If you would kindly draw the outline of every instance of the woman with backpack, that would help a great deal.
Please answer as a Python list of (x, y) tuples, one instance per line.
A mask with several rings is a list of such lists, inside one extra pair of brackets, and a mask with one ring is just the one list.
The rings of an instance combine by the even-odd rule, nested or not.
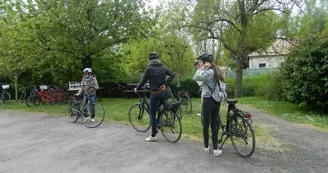
[(216, 84), (220, 81), (223, 81), (223, 77), (217, 69), (216, 65), (213, 64), (213, 55), (205, 53), (196, 58), (200, 61), (201, 67), (197, 69), (197, 70), (193, 77), (193, 80), (203, 82), (201, 96), (202, 94), (203, 100), (202, 107), (203, 127), (204, 147), (205, 153), (210, 154), (209, 137), (209, 126), (211, 123), (213, 152), (213, 156), (218, 156), (222, 154), (222, 151), (218, 149), (217, 145), (218, 137), (218, 129), (217, 120), (220, 107), (220, 102), (217, 102), (213, 99), (212, 94)]

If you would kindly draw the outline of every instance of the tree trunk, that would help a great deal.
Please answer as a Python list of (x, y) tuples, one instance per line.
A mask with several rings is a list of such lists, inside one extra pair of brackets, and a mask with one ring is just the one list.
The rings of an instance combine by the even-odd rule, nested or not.
[(239, 98), (241, 96), (242, 92), (242, 66), (243, 60), (242, 62), (242, 57), (239, 57), (239, 55), (236, 59), (236, 69), (235, 74), (236, 78), (235, 83), (234, 96), (235, 98)]
[(14, 78), (15, 92), (15, 99), (17, 102), (18, 98), (18, 75), (15, 75)]
[(91, 56), (86, 56), (86, 57), (82, 59), (82, 65), (83, 69), (82, 70), (86, 68), (91, 68), (92, 67), (93, 59), (92, 60)]

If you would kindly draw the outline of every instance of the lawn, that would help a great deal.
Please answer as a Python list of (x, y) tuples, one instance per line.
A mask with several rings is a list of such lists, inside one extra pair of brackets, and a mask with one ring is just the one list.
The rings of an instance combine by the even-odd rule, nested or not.
[[(302, 123), (311, 124), (318, 127), (323, 131), (328, 132), (328, 120), (327, 115), (318, 114), (302, 109), (297, 105), (284, 102), (273, 101), (269, 101), (258, 98), (252, 97), (242, 98), (238, 99), (238, 104), (248, 104), (254, 107), (262, 110), (270, 114), (280, 116), (294, 122)], [(107, 122), (124, 123), (128, 123), (128, 109), (134, 104), (139, 102), (139, 99), (103, 98), (100, 102), (103, 106), (105, 110), (106, 115), (105, 120)], [(198, 98), (192, 98), (193, 106), (193, 112), (190, 114), (183, 114), (182, 122), (183, 126), (183, 138), (194, 141), (202, 141), (202, 132), (200, 118), (196, 114), (201, 112), (200, 99)], [(66, 116), (67, 109), (67, 105), (43, 105), (36, 107), (27, 107), (26, 104), (22, 104), (12, 101), (11, 103), (4, 105), (0, 105), (4, 109), (25, 111), (32, 112), (42, 112), (53, 113), (57, 114), (61, 116)], [(266, 134), (262, 132), (265, 130), (255, 125), (255, 130), (257, 138), (258, 137)], [(221, 107), (220, 111), (222, 115), (226, 115), (227, 107), (226, 105)], [(222, 116), (224, 123), (225, 121), (225, 116)]]
[(238, 99), (239, 103), (244, 104), (248, 104), (255, 108), (259, 109), (263, 111), (272, 115), (274, 115), (282, 117), (290, 121), (305, 124), (309, 124), (313, 125), (317, 127), (321, 130), (327, 133), (328, 133), (328, 114), (319, 113), (304, 107), (300, 107), (299, 105), (290, 103), (289, 102), (279, 101), (272, 101), (266, 100), (256, 97), (243, 97), (245, 98), (240, 98)]

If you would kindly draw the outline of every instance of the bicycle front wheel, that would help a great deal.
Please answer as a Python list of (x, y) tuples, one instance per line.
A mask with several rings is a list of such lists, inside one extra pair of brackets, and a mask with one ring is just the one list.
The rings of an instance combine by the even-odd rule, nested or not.
[(20, 103), (24, 104), (23, 103), (25, 102), (26, 94), (27, 93), (23, 92), (20, 97)]
[(10, 94), (6, 92), (3, 96), (3, 103), (9, 103), (11, 100), (11, 95)]
[(102, 106), (98, 103), (91, 103), (84, 107), (82, 111), (82, 116), (84, 116), (84, 122), (83, 120), (84, 125), (90, 128), (94, 128), (99, 126), (103, 121), (105, 116), (105, 112)]
[(180, 117), (178, 114), (171, 111), (165, 110), (161, 113), (160, 121), (159, 124), (161, 132), (165, 139), (169, 142), (173, 143), (177, 142), (181, 138), (182, 132), (182, 127)]
[(140, 132), (145, 132), (149, 130), (151, 125), (150, 122), (150, 118), (148, 110), (144, 108), (144, 107), (139, 104), (133, 104), (135, 105), (131, 106), (128, 112), (128, 116), (129, 122), (134, 129)]
[(242, 117), (238, 116), (234, 117), (230, 123), (229, 127), (230, 139), (233, 146), (237, 153), (243, 157), (249, 157), (254, 153), (255, 149), (255, 137), (253, 128), (248, 120), (243, 119)]
[(78, 120), (80, 112), (79, 110), (79, 106), (77, 104), (76, 105), (74, 101), (70, 100), (68, 104), (68, 115), (70, 122), (74, 123)]
[(181, 96), (179, 100), (181, 100), (181, 105), (183, 113), (185, 113), (190, 114), (192, 111), (192, 102), (189, 96), (188, 96), (184, 94), (184, 95)]

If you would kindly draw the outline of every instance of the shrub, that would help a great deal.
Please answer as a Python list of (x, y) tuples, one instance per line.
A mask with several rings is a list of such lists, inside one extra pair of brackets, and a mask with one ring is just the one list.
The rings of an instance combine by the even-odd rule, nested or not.
[(297, 46), (292, 49), (281, 69), (282, 74), (282, 78), (284, 86), (283, 91), (287, 98), (289, 102), (299, 103), (302, 105), (309, 105), (314, 108), (317, 108), (323, 110), (328, 110), (328, 38), (323, 34), (314, 34), (310, 36), (305, 38), (299, 42)]

